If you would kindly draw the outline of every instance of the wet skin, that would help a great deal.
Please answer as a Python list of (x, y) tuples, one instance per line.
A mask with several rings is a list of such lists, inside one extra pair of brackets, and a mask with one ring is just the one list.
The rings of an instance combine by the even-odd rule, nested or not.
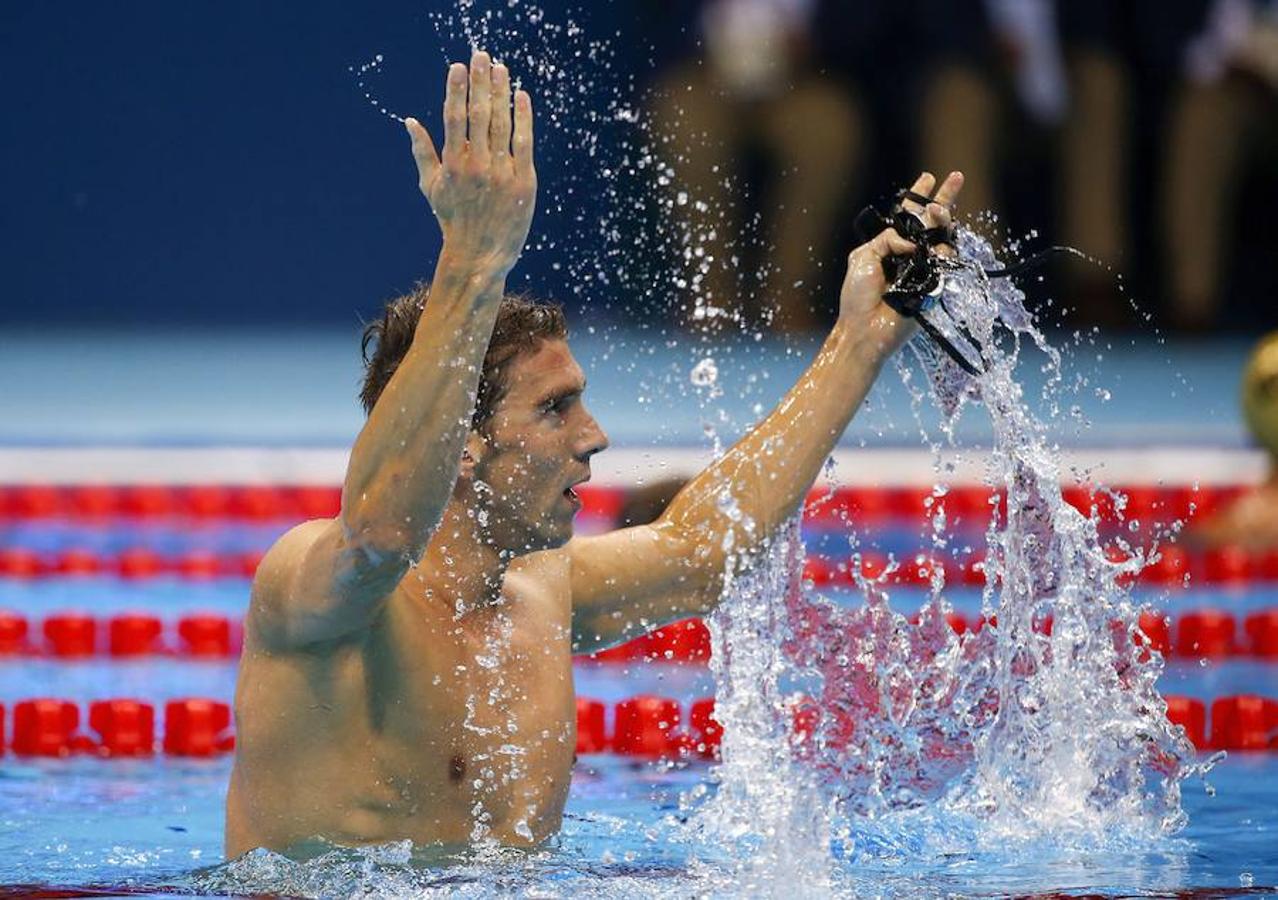
[[(480, 370), (509, 273), (526, 241), (535, 195), (530, 97), (511, 88), (509, 73), (478, 51), (469, 66), (450, 67), (445, 100), (445, 143), (440, 155), (420, 122), (407, 120), (422, 189), (442, 227), (444, 244), (411, 345), (381, 394), (351, 452), (338, 518), (304, 523), (283, 536), (263, 559), (254, 581), (236, 693), (237, 749), (227, 800), (226, 854), (233, 857), (258, 846), (284, 851), (321, 840), (352, 846), (408, 838), (420, 845), (537, 844), (558, 830), (576, 746), (571, 655), (614, 646), (666, 622), (706, 613), (716, 605), (730, 561), (725, 547), (756, 548), (796, 511), (885, 362), (914, 328), (883, 303), (883, 259), (915, 248), (890, 229), (850, 253), (836, 323), (810, 367), (764, 420), (683, 488), (655, 523), (573, 539), (574, 487), (589, 476), (589, 461), (608, 441), (582, 402), (585, 378), (564, 341), (549, 339), (511, 360), (505, 395), (481, 430), (469, 428)], [(924, 172), (911, 189), (936, 201), (913, 210), (930, 227), (945, 227), (963, 178), (956, 172), (940, 183)], [(730, 493), (740, 517), (723, 514), (724, 495)]]
[[(563, 341), (549, 341), (511, 365), (511, 386), (485, 436), (475, 436), (449, 512), (419, 565), (409, 571), (367, 627), (335, 641), (296, 650), (277, 646), (249, 620), (236, 697), (238, 748), (228, 799), (227, 855), (259, 846), (285, 849), (317, 835), (347, 845), (411, 837), (417, 844), (463, 845), (487, 838), (514, 845), (533, 845), (558, 830), (574, 761), (575, 731), (568, 541), (578, 503), (563, 490), (589, 475), (589, 457), (606, 446), (606, 438), (580, 399), (585, 379)], [(279, 548), (302, 547), (326, 526), (322, 521), (298, 526)], [(473, 565), (477, 546), (510, 548), (507, 554), (493, 554), (505, 572)], [(500, 574), (500, 587), (489, 596), (474, 590), (477, 580)]]

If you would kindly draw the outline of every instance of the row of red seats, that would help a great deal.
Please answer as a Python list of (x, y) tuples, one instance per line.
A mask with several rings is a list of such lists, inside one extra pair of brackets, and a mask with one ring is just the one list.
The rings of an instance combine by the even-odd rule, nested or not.
[[(333, 485), (107, 484), (15, 484), (0, 487), (0, 518), (89, 517), (173, 517), (262, 519), (331, 517), (339, 511), (341, 488)], [(885, 487), (855, 486), (814, 490), (809, 494), (806, 513), (811, 520), (838, 522), (879, 522), (895, 518), (917, 519), (943, 505), (949, 518), (985, 521), (994, 505), (1006, 504), (1004, 492), (982, 485), (959, 485), (938, 496), (930, 486)], [(1166, 521), (1204, 514), (1236, 497), (1246, 486), (1129, 485), (1106, 492), (1087, 485), (1073, 485), (1063, 488), (1064, 499), (1084, 513), (1095, 508), (1103, 520), (1117, 517), (1116, 493), (1126, 497), (1123, 515), (1126, 520)], [(614, 519), (624, 500), (624, 488), (584, 485), (579, 491), (586, 514)]]
[[(13, 711), (12, 737), (7, 746), (15, 755), (27, 757), (67, 757), (78, 753), (108, 758), (153, 756), (156, 751), (155, 707), (151, 704), (131, 699), (98, 700), (89, 704), (87, 722), (91, 733), (81, 732), (81, 708), (70, 700), (42, 698), (22, 701), (16, 704)], [(187, 757), (211, 757), (234, 750), (234, 736), (230, 733), (231, 717), (229, 705), (200, 697), (170, 700), (164, 707), (164, 733), (161, 746), (165, 755)], [(4, 752), (6, 743), (4, 707), (0, 704), (0, 753)]]
[[(165, 641), (167, 630), (160, 617), (146, 613), (123, 613), (102, 621), (84, 613), (62, 613), (47, 617), (41, 624), (42, 646), (34, 643), (31, 624), (22, 614), (0, 610), (0, 655), (41, 654), (63, 658), (89, 657), (102, 653), (115, 657), (137, 657), (173, 653), (189, 657), (220, 658), (238, 656), (242, 640), (242, 623), (218, 614), (198, 613), (180, 617), (172, 630), (173, 641)], [(1159, 613), (1144, 613), (1138, 621), (1150, 647), (1166, 656), (1192, 659), (1249, 656), (1278, 660), (1278, 607), (1250, 613), (1243, 620), (1241, 631), (1235, 614), (1218, 610), (1193, 610), (1173, 618)], [(711, 655), (710, 636), (704, 621), (694, 618), (671, 623), (615, 648), (577, 658), (579, 662), (618, 663), (653, 661), (705, 663)], [(981, 617), (971, 619), (953, 611), (947, 618), (955, 632), (979, 631), (985, 623)], [(1040, 630), (1050, 635), (1052, 624), (1050, 619), (1039, 624)]]
[[(643, 694), (616, 703), (611, 734), (607, 730), (605, 703), (583, 697), (577, 700), (577, 752), (582, 754), (608, 752), (640, 758), (716, 757), (719, 750), (724, 728), (714, 717), (714, 699), (707, 698), (694, 701), (690, 706), (687, 729), (682, 728), (682, 710), (676, 699)], [(1211, 731), (1207, 732), (1207, 706), (1203, 701), (1179, 696), (1166, 697), (1169, 720), (1185, 729), (1188, 738), (1199, 750), (1278, 750), (1278, 700), (1252, 695), (1223, 696), (1211, 703)], [(796, 704), (793, 710), (794, 735), (799, 741), (811, 736), (821, 713), (809, 704)], [(850, 738), (854, 726), (850, 724), (840, 732)]]

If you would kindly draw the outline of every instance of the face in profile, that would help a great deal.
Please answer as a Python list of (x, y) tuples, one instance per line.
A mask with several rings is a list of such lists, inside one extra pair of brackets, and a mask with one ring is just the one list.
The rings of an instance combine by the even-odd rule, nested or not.
[(482, 533), (497, 549), (518, 555), (562, 546), (572, 537), (572, 521), (581, 504), (575, 488), (590, 478), (590, 458), (608, 446), (607, 436), (584, 405), (585, 376), (564, 340), (550, 339), (512, 360), (506, 372), (507, 390), (481, 432), (473, 433), (468, 445), (473, 462), (469, 480), (470, 500)]

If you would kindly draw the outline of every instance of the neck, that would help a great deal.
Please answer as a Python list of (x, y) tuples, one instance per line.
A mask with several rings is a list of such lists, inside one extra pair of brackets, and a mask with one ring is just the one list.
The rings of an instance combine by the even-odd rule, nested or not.
[(446, 506), (442, 521), (429, 543), (416, 569), (420, 591), (413, 591), (428, 605), (434, 607), (444, 606), (456, 616), (494, 605), (500, 600), (504, 575), (512, 557), (496, 549), (482, 535), (478, 524), (465, 503), (455, 498)]

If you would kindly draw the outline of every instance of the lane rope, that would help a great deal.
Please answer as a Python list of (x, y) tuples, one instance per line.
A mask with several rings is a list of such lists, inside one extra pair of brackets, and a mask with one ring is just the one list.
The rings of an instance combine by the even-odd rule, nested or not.
[[(209, 698), (178, 698), (162, 706), (163, 735), (157, 740), (157, 718), (155, 705), (129, 697), (89, 702), (86, 716), (77, 702), (56, 698), (36, 698), (16, 702), (10, 718), (0, 703), (0, 753), (22, 758), (56, 759), (83, 756), (104, 759), (156, 757), (214, 758), (235, 750), (230, 706)], [(689, 703), (686, 720), (679, 700), (653, 695), (638, 695), (617, 702), (611, 709), (603, 701), (579, 696), (576, 703), (577, 754), (609, 753), (640, 760), (715, 759), (718, 754), (724, 730), (714, 717), (714, 698), (700, 698)], [(1166, 696), (1168, 719), (1181, 727), (1198, 750), (1278, 751), (1278, 699), (1249, 694), (1218, 697), (1210, 702), (1178, 695)], [(800, 698), (792, 707), (791, 742), (797, 751), (814, 738), (822, 712)]]

